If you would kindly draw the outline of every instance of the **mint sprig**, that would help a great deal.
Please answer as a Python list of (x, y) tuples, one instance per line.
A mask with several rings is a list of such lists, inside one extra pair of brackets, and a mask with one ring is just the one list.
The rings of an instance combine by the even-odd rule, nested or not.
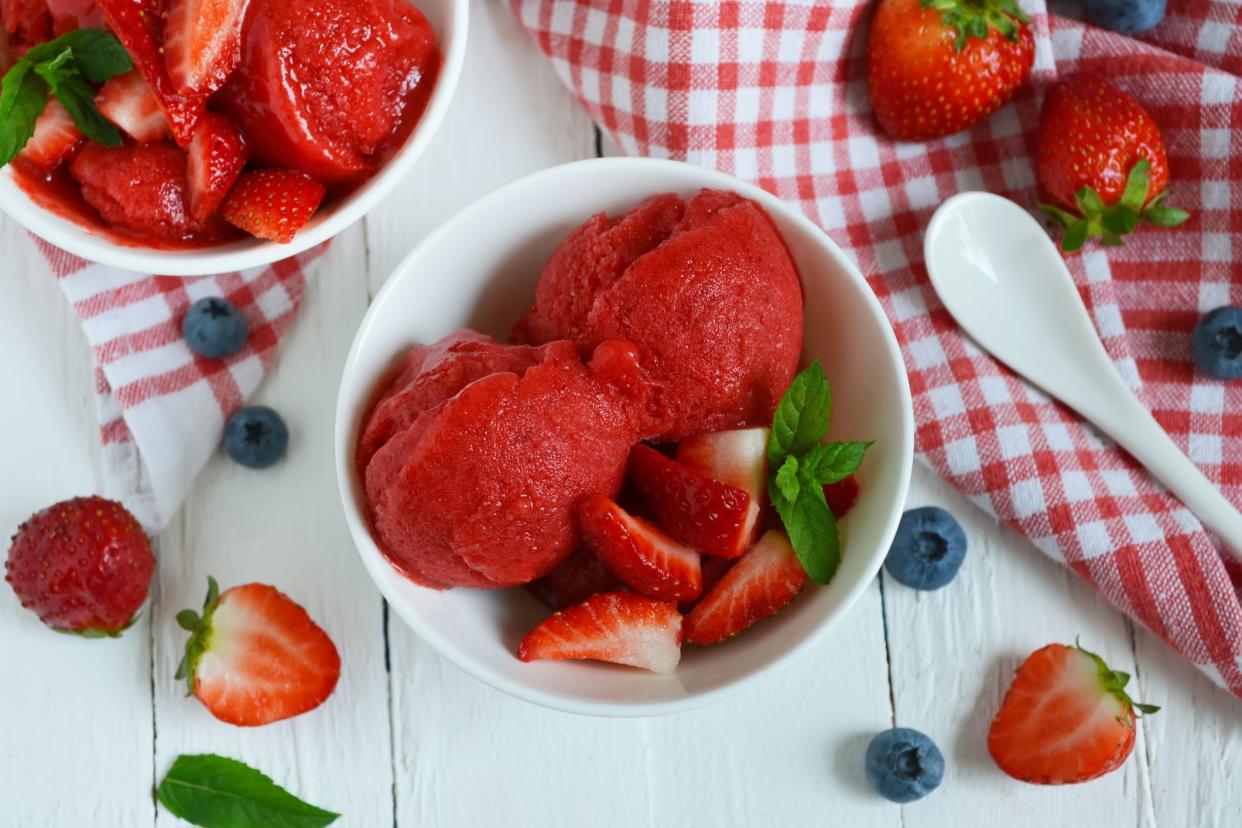
[(835, 518), (825, 499), (823, 486), (841, 480), (857, 471), (871, 442), (856, 441), (823, 443), (829, 425), (831, 409), (831, 389), (820, 364), (816, 361), (797, 376), (777, 407), (767, 447), (767, 458), (771, 474), (768, 484), (768, 494), (785, 528), (798, 559), (813, 581), (823, 584), (831, 580), (840, 563), (840, 538)]
[(132, 60), (113, 34), (99, 29), (78, 29), (32, 48), (6, 72), (0, 84), (0, 166), (8, 164), (25, 146), (33, 135), (36, 121), (46, 106), (49, 94), (55, 96), (70, 114), (78, 128), (88, 138), (109, 146), (118, 146), (123, 142), (120, 131), (100, 114), (94, 103), (95, 90), (93, 86), (132, 69)]
[(201, 828), (268, 828), (273, 825), (285, 828), (321, 828), (334, 822), (340, 815), (306, 803), (279, 786), (264, 774), (239, 761), (213, 754), (180, 755), (156, 790), (159, 801), (173, 815)]

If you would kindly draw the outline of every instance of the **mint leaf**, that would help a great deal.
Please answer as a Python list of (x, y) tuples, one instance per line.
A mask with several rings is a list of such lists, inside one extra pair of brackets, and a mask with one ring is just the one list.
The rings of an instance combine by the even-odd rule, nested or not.
[(305, 803), (274, 783), (269, 777), (239, 761), (212, 754), (178, 756), (157, 790), (158, 799), (173, 815), (203, 828), (321, 828), (334, 822), (340, 815)]
[(795, 456), (788, 456), (773, 478), (774, 482), (784, 498), (791, 500), (796, 499), (800, 488), (799, 461)]
[(20, 152), (33, 135), (36, 121), (47, 103), (47, 86), (32, 70), (32, 63), (22, 58), (4, 76), (0, 90), (0, 166), (7, 164)]
[(99, 112), (94, 103), (95, 91), (81, 76), (74, 61), (72, 49), (65, 49), (52, 60), (35, 64), (34, 70), (45, 82), (72, 117), (79, 130), (87, 137), (107, 146), (120, 146), (123, 140), (118, 129)]
[(822, 486), (800, 486), (796, 499), (787, 498), (773, 482), (769, 487), (769, 496), (783, 523), (797, 557), (810, 578), (819, 584), (828, 584), (840, 563), (839, 533), (835, 519), (825, 501)]
[(780, 468), (788, 455), (801, 456), (815, 447), (827, 432), (831, 407), (831, 391), (825, 375), (819, 362), (815, 361), (797, 376), (779, 403), (774, 418), (767, 449), (768, 462), (771, 468)]
[(802, 466), (808, 469), (813, 480), (822, 486), (837, 482), (857, 471), (861, 464), (866, 450), (874, 443), (870, 441), (845, 441), (818, 445), (803, 458)]
[(72, 33), (81, 33), (71, 46), (79, 71), (88, 80), (94, 83), (101, 83), (112, 77), (129, 71), (134, 67), (129, 55), (116, 37), (110, 33), (99, 29), (82, 29)]

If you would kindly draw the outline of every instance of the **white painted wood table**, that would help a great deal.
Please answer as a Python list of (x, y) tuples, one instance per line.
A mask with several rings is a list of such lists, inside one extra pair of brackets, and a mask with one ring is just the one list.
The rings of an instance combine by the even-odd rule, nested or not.
[[(331, 450), (335, 393), (347, 348), (370, 298), (403, 255), (432, 228), (470, 201), (519, 175), (602, 151), (598, 132), (497, 0), (474, 4), (469, 57), (452, 112), (417, 170), (369, 217), (337, 240), (308, 292), (304, 309), (258, 398), (284, 412), (294, 432), (287, 461), (266, 472), (250, 472), (218, 455), (206, 468), (176, 520), (158, 539), (159, 563), (151, 607), (121, 640), (87, 641), (50, 633), (0, 586), (0, 827), (132, 828), (179, 823), (154, 802), (153, 787), (178, 754), (212, 751), (245, 760), (311, 802), (342, 812), (349, 826), (1169, 826), (1242, 826), (1242, 707), (1146, 631), (1137, 629), (1074, 576), (980, 512), (926, 470), (916, 467), (910, 505), (942, 504), (961, 518), (971, 542), (959, 579), (942, 591), (922, 594), (880, 577), (829, 640), (749, 693), (695, 713), (648, 720), (600, 720), (552, 712), (506, 697), (449, 665), (388, 613), (355, 555), (338, 505)], [(32, 512), (60, 498), (99, 489), (90, 351), (66, 303), (17, 225), (0, 222), (0, 459), (0, 531), (6, 537)], [(209, 572), (226, 584), (269, 581), (297, 598), (331, 632), (344, 658), (342, 682), (323, 708), (291, 721), (253, 730), (218, 724), (172, 680), (185, 635), (172, 622), (176, 610), (200, 604)], [(1138, 697), (1166, 708), (1141, 723), (1136, 752), (1120, 771), (1090, 784), (1048, 789), (1011, 782), (986, 754), (986, 727), (1016, 663), (1038, 645), (1079, 635), (1118, 668), (1134, 673)], [(942, 789), (923, 801), (899, 808), (870, 792), (861, 759), (870, 735), (895, 723), (920, 728), (938, 741), (949, 763)]]

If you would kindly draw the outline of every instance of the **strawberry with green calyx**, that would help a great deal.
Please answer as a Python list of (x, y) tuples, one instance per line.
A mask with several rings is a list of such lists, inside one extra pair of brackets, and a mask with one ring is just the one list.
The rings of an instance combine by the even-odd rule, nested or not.
[(1002, 107), (1027, 78), (1034, 60), (1034, 41), (1027, 17), (1014, 0), (880, 0), (871, 25), (867, 49), (867, 80), (872, 107), (878, 122), (893, 138), (915, 141), (928, 140), (965, 130)]
[(1019, 780), (1039, 784), (1070, 784), (1097, 778), (1119, 767), (1132, 751), (1135, 741), (1136, 710), (1149, 714), (1157, 712), (1160, 707), (1134, 702), (1124, 689), (1131, 676), (1111, 669), (1100, 656), (1076, 645), (1050, 644), (1034, 652), (1019, 666), (988, 733), (988, 750), (1003, 772)]
[(836, 520), (825, 498), (824, 486), (841, 481), (857, 471), (871, 442), (855, 441), (822, 443), (828, 430), (831, 408), (831, 391), (820, 363), (814, 362), (796, 377), (777, 407), (768, 441), (767, 462), (771, 475), (768, 482), (768, 495), (779, 516), (798, 559), (812, 580), (825, 585), (832, 577), (841, 561), (840, 542)]
[(1062, 80), (1047, 93), (1042, 109), (1037, 154), (1038, 181), (1047, 201), (1039, 207), (1066, 230), (1060, 245), (1067, 253), (1079, 249), (1090, 238), (1099, 237), (1106, 245), (1121, 245), (1122, 237), (1134, 231), (1141, 221), (1168, 228), (1181, 224), (1189, 217), (1185, 211), (1164, 205), (1168, 176), (1167, 154), (1161, 133), (1151, 115), (1130, 96), (1094, 75), (1079, 73)]

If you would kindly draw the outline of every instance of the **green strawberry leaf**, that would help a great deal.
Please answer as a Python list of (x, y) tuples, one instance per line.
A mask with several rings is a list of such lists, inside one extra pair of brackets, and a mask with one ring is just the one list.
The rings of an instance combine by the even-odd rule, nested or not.
[(1104, 212), (1106, 208), (1100, 196), (1090, 187), (1084, 187), (1075, 194), (1075, 199), (1083, 216), (1089, 219)]
[(810, 578), (820, 584), (828, 584), (840, 564), (840, 539), (835, 519), (825, 501), (822, 486), (800, 486), (797, 497), (793, 499), (786, 498), (774, 482), (769, 484), (769, 496), (785, 528), (796, 555)]
[(1104, 232), (1101, 236), (1101, 241), (1105, 246), (1116, 247), (1123, 246), (1123, 241), (1120, 236), (1111, 232)]
[(1086, 242), (1088, 235), (1088, 225), (1086, 221), (1081, 219), (1074, 219), (1067, 227), (1061, 243), (1062, 249), (1066, 252), (1073, 252), (1079, 250)]
[(1045, 203), (1041, 203), (1037, 205), (1039, 209), (1063, 227), (1066, 228), (1080, 219), (1067, 211), (1055, 205)]
[(1161, 707), (1157, 705), (1148, 704), (1144, 703), (1134, 702), (1133, 706), (1145, 714), (1153, 714), (1160, 711)]
[(821, 486), (837, 482), (857, 471), (861, 464), (866, 450), (872, 445), (873, 441), (848, 441), (818, 445), (803, 458), (802, 467), (806, 469), (812, 480)]
[(1133, 231), (1137, 225), (1139, 215), (1136, 210), (1122, 204), (1118, 204), (1107, 210), (1101, 217), (1101, 225), (1108, 232), (1118, 236), (1123, 236)]
[(1128, 208), (1136, 215), (1142, 210), (1147, 198), (1149, 181), (1150, 163), (1144, 158), (1135, 163), (1128, 176), (1126, 186), (1118, 203)]
[(767, 457), (770, 468), (779, 469), (788, 455), (801, 456), (815, 447), (827, 432), (831, 408), (831, 391), (822, 367), (816, 360), (797, 376), (778, 404), (772, 426), (767, 449)]
[(44, 81), (32, 71), (34, 66), (28, 61), (22, 58), (4, 75), (0, 92), (0, 166), (7, 164), (20, 152), (34, 133), (35, 123), (46, 104), (48, 89)]
[(1157, 207), (1150, 207), (1142, 213), (1142, 218), (1157, 226), (1164, 227), (1173, 227), (1181, 224), (1189, 218), (1189, 214), (1184, 210), (1174, 207), (1155, 206)]
[(1021, 25), (1029, 23), (1029, 18), (1013, 0), (921, 0), (921, 7), (940, 11), (943, 24), (955, 32), (954, 47), (957, 52), (964, 51), (971, 38), (986, 40), (994, 28), (1010, 41), (1015, 41), (1020, 37)]
[(201, 828), (321, 828), (337, 820), (341, 815), (306, 803), (279, 786), (264, 774), (236, 760), (212, 754), (179, 755), (157, 789), (158, 801), (173, 815)]

